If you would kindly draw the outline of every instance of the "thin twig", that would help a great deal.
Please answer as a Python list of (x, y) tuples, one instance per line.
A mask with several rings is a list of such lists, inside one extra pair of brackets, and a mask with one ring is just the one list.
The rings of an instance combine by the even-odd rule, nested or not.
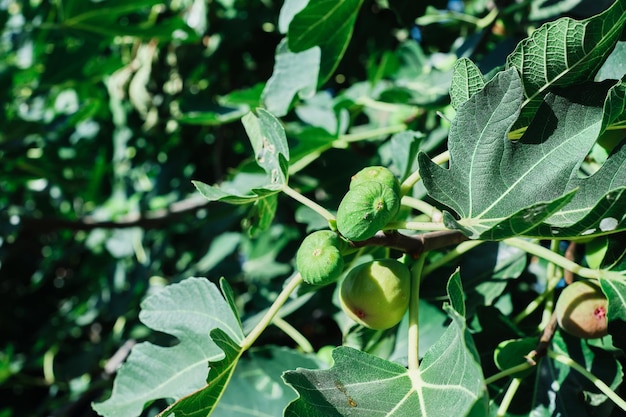
[(29, 217), (23, 216), (21, 219), (22, 227), (42, 232), (47, 232), (64, 229), (78, 231), (88, 231), (100, 228), (107, 229), (119, 229), (135, 227), (141, 227), (145, 229), (157, 228), (165, 226), (174, 218), (195, 212), (207, 207), (210, 203), (204, 197), (195, 196), (190, 198), (173, 203), (168, 207), (164, 209), (155, 210), (143, 213), (132, 213), (116, 220), (100, 220), (89, 217), (85, 217), (73, 220), (51, 217)]

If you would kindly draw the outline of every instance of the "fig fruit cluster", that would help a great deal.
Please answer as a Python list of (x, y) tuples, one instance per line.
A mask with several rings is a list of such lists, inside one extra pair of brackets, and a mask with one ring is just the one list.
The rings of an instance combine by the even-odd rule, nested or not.
[(567, 286), (561, 293), (556, 303), (555, 310), (558, 323), (561, 329), (570, 334), (577, 337), (587, 339), (600, 338), (607, 335), (608, 321), (607, 317), (608, 307), (608, 301), (597, 282), (590, 280), (584, 280), (582, 281), (576, 281)]
[[(338, 280), (344, 270), (344, 255), (350, 252), (351, 248), (348, 241), (361, 241), (372, 237), (396, 216), (400, 207), (400, 183), (390, 170), (381, 166), (373, 166), (362, 169), (351, 178), (349, 190), (340, 203), (336, 218), (337, 231), (325, 230), (313, 232), (304, 239), (296, 255), (296, 266), (304, 281), (313, 285), (326, 285)], [(357, 265), (347, 273), (340, 286), (340, 303), (344, 312), (356, 322), (371, 329), (381, 330), (390, 328), (398, 324), (408, 309), (410, 294), (410, 273), (406, 265), (394, 259), (379, 259)]]
[(404, 264), (394, 259), (381, 259), (364, 263), (356, 266), (348, 272), (341, 284), (340, 291), (340, 301), (343, 311), (356, 322), (366, 327), (377, 330), (389, 329), (399, 323), (407, 310), (410, 296), (410, 272)]
[(381, 166), (371, 166), (363, 169), (352, 177), (349, 189), (339, 205), (336, 218), (338, 231), (347, 239), (353, 241), (360, 241), (365, 240), (373, 236), (398, 214), (400, 206), (400, 183), (390, 170)]

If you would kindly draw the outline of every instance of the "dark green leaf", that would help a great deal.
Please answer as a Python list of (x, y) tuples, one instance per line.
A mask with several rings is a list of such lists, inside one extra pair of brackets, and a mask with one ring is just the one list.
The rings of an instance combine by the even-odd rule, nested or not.
[(453, 107), (457, 109), (459, 106), (484, 87), (485, 81), (478, 67), (470, 60), (466, 58), (461, 58), (455, 63), (453, 72), (452, 83), (450, 89), (450, 95)]
[[(420, 155), (420, 171), (430, 195), (457, 212), (459, 220), (447, 213), (444, 217), (447, 226), (459, 229), (473, 238), (499, 239), (516, 235), (559, 237), (578, 236), (586, 232), (589, 225), (597, 224), (598, 228), (587, 233), (591, 235), (621, 227), (622, 217), (615, 214), (623, 205), (620, 188), (626, 185), (626, 178), (622, 171), (623, 155), (617, 152), (596, 175), (584, 179), (578, 178), (578, 168), (599, 135), (603, 117), (602, 108), (595, 101), (600, 90), (594, 84), (590, 90), (579, 89), (578, 94), (586, 98), (580, 103), (556, 96), (548, 95), (521, 141), (511, 141), (507, 139), (508, 132), (516, 118), (522, 98), (520, 80), (514, 68), (499, 74), (460, 108), (451, 128), (449, 143), (451, 162), (449, 170), (438, 167), (424, 155)], [(541, 225), (545, 220), (550, 224), (550, 228)], [(578, 200), (573, 194), (583, 192)]]
[(540, 105), (542, 97), (555, 87), (571, 85), (583, 81), (592, 80), (613, 49), (622, 32), (626, 17), (626, 0), (618, 0), (603, 13), (580, 22), (569, 18), (563, 18), (545, 24), (531, 34), (531, 36), (519, 44), (516, 49), (507, 59), (507, 68), (516, 67), (522, 75), (525, 100), (523, 104), (524, 110), (521, 124), (525, 126)]
[(340, 61), (351, 39), (354, 23), (363, 0), (309, 0), (307, 6), (294, 17), (289, 26), (288, 37), (289, 49), (294, 52), (301, 52), (317, 46), (321, 49), (321, 59), (318, 84), (319, 86), (330, 77)]

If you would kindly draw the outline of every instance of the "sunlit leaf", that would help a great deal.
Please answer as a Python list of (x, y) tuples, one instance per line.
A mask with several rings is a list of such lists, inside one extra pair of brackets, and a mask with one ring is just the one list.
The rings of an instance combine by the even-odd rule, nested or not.
[(218, 328), (234, 343), (240, 343), (244, 336), (239, 321), (217, 287), (205, 278), (189, 278), (179, 283), (171, 285), (145, 299), (139, 316), (143, 323), (154, 330), (175, 336), (180, 342), (172, 347), (158, 346), (148, 342), (137, 344), (117, 375), (111, 397), (106, 401), (94, 404), (94, 409), (103, 416), (135, 416), (140, 414), (145, 404), (160, 398), (170, 398), (179, 399), (205, 386), (210, 361), (216, 361), (223, 357), (224, 353), (220, 347), (210, 336), (211, 330)]
[[(320, 411), (325, 416), (347, 416), (352, 415), (367, 416), (449, 416), (452, 409), (457, 416), (466, 416), (478, 401), (482, 401), (484, 386), (481, 368), (477, 362), (475, 349), (467, 337), (465, 319), (455, 310), (448, 306), (447, 311), (453, 321), (439, 340), (426, 352), (418, 370), (408, 370), (402, 366), (348, 347), (339, 347), (333, 351), (334, 366), (328, 370), (316, 371), (301, 369), (285, 373), (284, 379), (298, 391), (300, 397), (289, 405), (285, 412), (286, 417), (320, 416)], [(463, 290), (457, 285), (451, 285), (450, 297), (458, 300)]]
[[(314, 368), (319, 367), (319, 362), (313, 355), (305, 355), (294, 350), (280, 347), (268, 346), (268, 347), (252, 350), (240, 360), (230, 382), (212, 416), (213, 417), (248, 417), (253, 415), (260, 417), (272, 417), (281, 416), (287, 404), (296, 397), (296, 393), (284, 383), (281, 377), (285, 369), (295, 369), (299, 367)], [(242, 401), (243, 397), (247, 401)]]
[(204, 387), (190, 395), (184, 397), (174, 403), (158, 415), (158, 417), (176, 417), (180, 416), (189, 417), (204, 417), (210, 415), (216, 407), (225, 390), (234, 371), (240, 356), (242, 352), (242, 348), (225, 332), (219, 328), (215, 328), (210, 332), (211, 338), (223, 351), (226, 356), (221, 360), (210, 363), (210, 371)]

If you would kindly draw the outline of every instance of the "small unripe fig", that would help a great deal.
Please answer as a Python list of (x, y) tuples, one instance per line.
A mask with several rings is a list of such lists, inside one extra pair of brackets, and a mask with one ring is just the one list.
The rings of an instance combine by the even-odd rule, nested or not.
[(566, 287), (561, 293), (557, 301), (555, 308), (558, 324), (566, 332), (577, 337), (587, 339), (599, 338), (607, 335), (607, 330), (608, 322), (607, 318), (608, 306), (608, 300), (597, 283), (587, 280), (574, 282)]
[(342, 273), (344, 266), (344, 261), (341, 252), (342, 242), (337, 233), (329, 230), (321, 230), (312, 233), (304, 239), (296, 255), (296, 265), (305, 282), (315, 285), (324, 285), (335, 281)]
[(396, 216), (400, 207), (400, 196), (390, 187), (375, 181), (369, 181), (352, 187), (346, 194), (339, 205), (336, 217), (338, 231), (347, 239), (354, 241), (360, 241), (370, 238)]
[(400, 182), (388, 168), (381, 166), (370, 166), (365, 168), (364, 168), (352, 176), (350, 184), (350, 189), (366, 182), (375, 181), (392, 188), (397, 194), (400, 194)]
[(408, 307), (410, 294), (410, 273), (407, 267), (398, 261), (391, 259), (384, 259), (367, 262), (359, 265), (350, 270), (341, 284), (340, 293), (340, 300), (343, 311), (356, 322), (371, 329), (380, 330), (391, 328), (400, 322)]

